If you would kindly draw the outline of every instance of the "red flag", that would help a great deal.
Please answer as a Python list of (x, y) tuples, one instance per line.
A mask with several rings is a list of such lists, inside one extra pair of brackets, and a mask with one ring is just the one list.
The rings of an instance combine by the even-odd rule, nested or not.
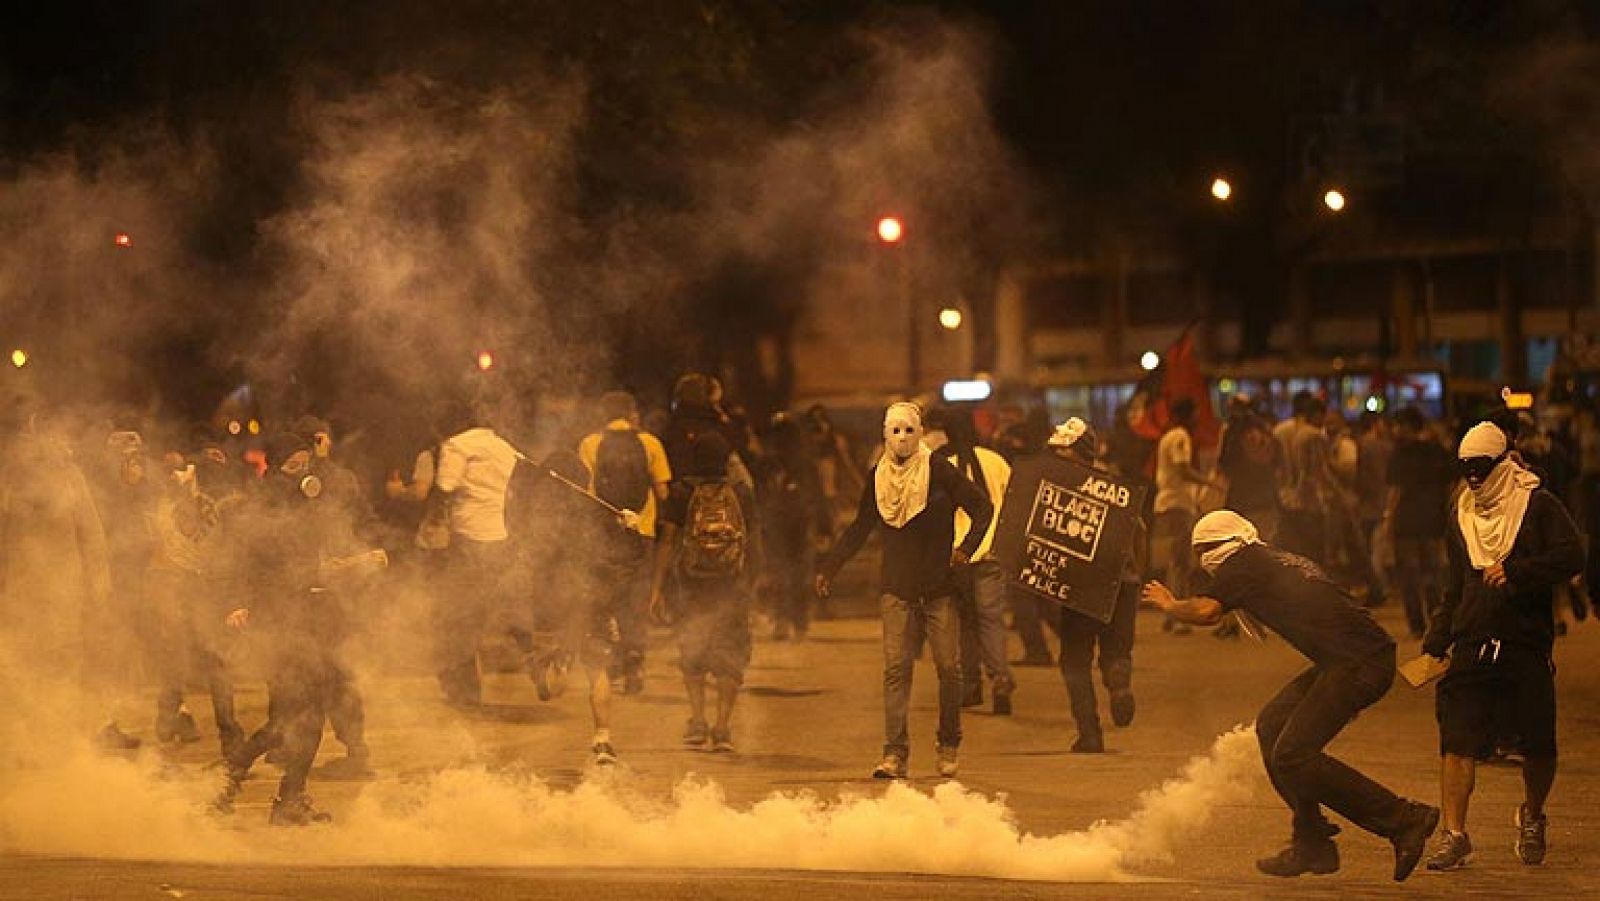
[(1220, 426), (1212, 406), (1206, 380), (1194, 355), (1194, 344), (1191, 330), (1187, 328), (1167, 350), (1163, 357), (1158, 385), (1148, 383), (1137, 392), (1130, 409), (1130, 425), (1136, 433), (1152, 440), (1158, 440), (1171, 425), (1169, 409), (1182, 397), (1193, 401), (1195, 412), (1194, 440), (1200, 447), (1212, 447), (1218, 441)]

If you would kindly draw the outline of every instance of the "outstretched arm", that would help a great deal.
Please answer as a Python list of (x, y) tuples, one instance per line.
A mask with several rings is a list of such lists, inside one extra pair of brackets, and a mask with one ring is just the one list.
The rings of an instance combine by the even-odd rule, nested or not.
[(1201, 596), (1183, 599), (1176, 598), (1166, 586), (1157, 580), (1146, 583), (1141, 593), (1141, 600), (1148, 605), (1156, 607), (1179, 621), (1200, 626), (1212, 626), (1220, 622), (1225, 612), (1220, 601), (1213, 598)]

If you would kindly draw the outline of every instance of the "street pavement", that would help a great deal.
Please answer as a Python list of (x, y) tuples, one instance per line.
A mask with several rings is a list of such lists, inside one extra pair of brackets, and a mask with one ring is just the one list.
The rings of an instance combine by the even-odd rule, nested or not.
[[(534, 868), (229, 865), (177, 862), (0, 856), (0, 898), (337, 898), (787, 898), (1304, 897), (1387, 896), (1594, 897), (1600, 889), (1600, 763), (1600, 678), (1591, 662), (1600, 657), (1600, 626), (1590, 620), (1557, 644), (1562, 767), (1550, 806), (1550, 854), (1543, 867), (1523, 867), (1511, 853), (1520, 774), (1503, 766), (1481, 770), (1469, 826), (1479, 854), (1469, 869), (1444, 875), (1419, 871), (1403, 887), (1392, 884), (1389, 844), (1347, 824), (1340, 840), (1344, 864), (1339, 874), (1285, 881), (1258, 875), (1252, 861), (1277, 849), (1287, 833), (1288, 815), (1252, 764), (1248, 799), (1220, 807), (1172, 847), (1170, 859), (1129, 867), (1129, 881), (1076, 884), (912, 874), (720, 869), (705, 859), (694, 869)], [(1189, 759), (1208, 753), (1219, 735), (1245, 722), (1304, 662), (1281, 641), (1220, 640), (1202, 631), (1185, 636), (1162, 633), (1155, 615), (1141, 612), (1135, 657), (1138, 715), (1130, 728), (1108, 730), (1106, 755), (1067, 754), (1074, 733), (1057, 671), (1020, 668), (1015, 715), (997, 718), (981, 708), (966, 716), (960, 784), (1006, 801), (1020, 831), (1041, 836), (1084, 830), (1099, 820), (1119, 821), (1137, 810), (1140, 794), (1179, 774)], [(715, 781), (732, 807), (744, 808), (777, 791), (811, 790), (824, 800), (886, 791), (866, 777), (881, 750), (881, 653), (877, 621), (860, 615), (816, 624), (806, 642), (758, 640), (736, 719), (736, 754), (718, 755), (684, 749), (679, 740), (686, 711), (669, 636), (657, 635), (643, 695), (617, 698), (612, 732), (632, 791), (667, 803), (678, 780), (694, 775)], [(466, 765), (532, 772), (560, 791), (579, 785), (588, 771), (589, 717), (581, 683), (550, 703), (538, 702), (531, 681), (516, 672), (489, 676), (484, 711), (467, 716), (445, 707), (425, 674), (390, 671), (366, 681), (369, 730), (377, 782), (313, 781), (312, 792), (338, 820), (366, 793)], [(1388, 696), (1351, 725), (1332, 751), (1401, 794), (1437, 803), (1437, 762), (1432, 690), (1413, 691), (1399, 680)], [(934, 679), (930, 660), (919, 664), (912, 713), (912, 786), (930, 793), (940, 782), (933, 776)], [(247, 788), (232, 826), (246, 834), (262, 832), (277, 770), (264, 764)], [(209, 739), (177, 750), (174, 761), (199, 771), (216, 753)], [(260, 686), (245, 685), (240, 696), (245, 722), (260, 722), (266, 701)], [(1403, 629), (1395, 608), (1377, 611), (1391, 632)], [(203, 697), (188, 701), (208, 730)], [(330, 734), (321, 762), (341, 754)], [(1402, 660), (1415, 652), (1415, 642), (1401, 642)]]

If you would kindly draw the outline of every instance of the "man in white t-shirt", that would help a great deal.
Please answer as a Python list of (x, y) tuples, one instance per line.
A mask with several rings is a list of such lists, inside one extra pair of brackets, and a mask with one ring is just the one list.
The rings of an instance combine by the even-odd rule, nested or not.
[(519, 456), (513, 447), (490, 428), (477, 424), (474, 417), (466, 418), (469, 427), (456, 431), (441, 444), (433, 488), (448, 498), (450, 530), (448, 574), (444, 594), (436, 599), (439, 680), (447, 701), (460, 707), (481, 704), (481, 686), (476, 657), (482, 631), (498, 600), (500, 576), (509, 566), (506, 519), (507, 490)]
[(1194, 466), (1192, 436), (1195, 414), (1194, 402), (1188, 398), (1180, 398), (1171, 407), (1171, 425), (1161, 438), (1157, 450), (1152, 553), (1156, 567), (1164, 570), (1168, 582), (1188, 587), (1191, 568), (1190, 535), (1199, 510), (1198, 491), (1213, 482)]

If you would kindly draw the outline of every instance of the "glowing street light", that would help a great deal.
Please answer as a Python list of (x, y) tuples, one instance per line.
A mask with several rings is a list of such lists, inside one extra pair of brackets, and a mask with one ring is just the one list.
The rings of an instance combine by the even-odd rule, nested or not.
[(1143, 370), (1148, 372), (1156, 370), (1161, 365), (1161, 358), (1159, 354), (1154, 351), (1145, 351), (1140, 358), (1140, 365)]
[(131, 235), (126, 232), (117, 232), (114, 236), (113, 241), (114, 245), (120, 248), (130, 248), (132, 245)]
[(955, 331), (961, 327), (963, 320), (963, 314), (959, 309), (952, 307), (947, 307), (940, 310), (938, 318), (940, 325), (947, 330)]
[(1328, 189), (1323, 196), (1323, 202), (1327, 209), (1335, 213), (1342, 212), (1346, 206), (1346, 197), (1339, 189)]
[(889, 216), (880, 219), (877, 225), (877, 233), (881, 241), (887, 244), (896, 244), (903, 238), (904, 230), (902, 222), (897, 217)]
[(492, 354), (489, 350), (482, 350), (477, 355), (476, 361), (479, 369), (486, 372), (490, 370), (494, 364), (494, 358)]
[(25, 350), (19, 348), (13, 350), (10, 357), (13, 365), (17, 368), (22, 368), (26, 366), (29, 360), (29, 356)]
[(1226, 202), (1230, 199), (1233, 190), (1230, 182), (1223, 177), (1218, 177), (1213, 180), (1210, 189), (1211, 195), (1218, 201)]

